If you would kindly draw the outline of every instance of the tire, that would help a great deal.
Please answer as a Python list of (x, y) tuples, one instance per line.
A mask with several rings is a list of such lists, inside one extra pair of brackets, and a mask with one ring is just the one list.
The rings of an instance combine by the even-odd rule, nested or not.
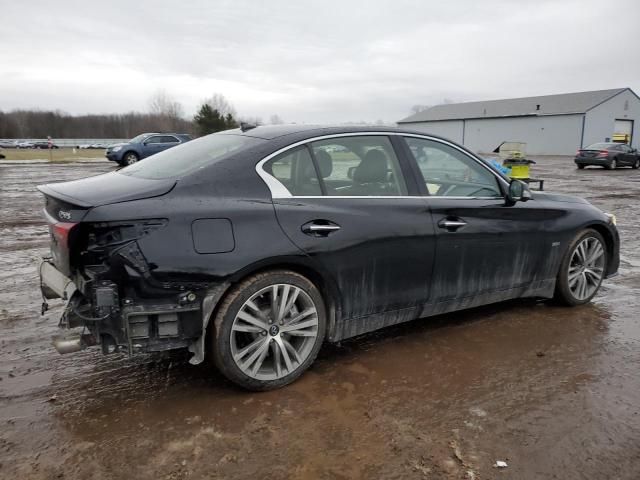
[[(570, 244), (561, 263), (557, 278), (554, 299), (565, 305), (574, 306), (588, 303), (598, 291), (604, 278), (608, 262), (606, 244), (601, 234), (594, 230), (588, 229), (579, 233)], [(600, 246), (601, 254), (596, 257), (596, 253), (600, 251), (596, 245)], [(586, 261), (582, 261), (581, 257), (586, 256)], [(588, 261), (593, 255), (594, 261)], [(583, 290), (581, 285), (586, 285)]]
[(612, 159), (610, 163), (606, 166), (606, 169), (611, 170), (615, 170), (617, 167), (617, 159), (615, 158), (613, 159)]
[(134, 152), (130, 151), (131, 152), (126, 152), (124, 156), (123, 157), (122, 163), (124, 166), (131, 165), (139, 161), (139, 159), (138, 155)]
[(579, 164), (578, 163), (577, 168), (581, 170), (585, 168), (585, 165), (581, 164)]
[(635, 169), (639, 169), (640, 167), (640, 158), (637, 158), (633, 164), (632, 163), (632, 168)]
[[(292, 271), (279, 270), (253, 275), (237, 285), (223, 300), (211, 325), (212, 355), (215, 365), (222, 374), (235, 384), (247, 390), (264, 391), (282, 387), (295, 381), (315, 360), (325, 337), (327, 321), (324, 301), (317, 287), (305, 277)], [(284, 302), (275, 302), (276, 309), (272, 300), (274, 288), (278, 289), (276, 299), (286, 298)], [(295, 293), (294, 300), (290, 308), (280, 314), (288, 305)]]

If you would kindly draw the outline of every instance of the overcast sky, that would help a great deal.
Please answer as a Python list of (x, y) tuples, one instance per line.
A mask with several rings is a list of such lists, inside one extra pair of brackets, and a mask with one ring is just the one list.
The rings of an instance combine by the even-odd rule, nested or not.
[(225, 95), (241, 116), (261, 117), (266, 121), (275, 113), (288, 122), (320, 123), (381, 120), (391, 123), (408, 115), (413, 104), (438, 104), (444, 99), (468, 101), (631, 86), (640, 95), (640, 2), (634, 0), (516, 1), (512, 0), (364, 1), (337, 0), (201, 1), (69, 1), (0, 0), (0, 111), (21, 108), (58, 109), (75, 114), (147, 110), (149, 97), (161, 88), (181, 103), (190, 118), (202, 99), (216, 92)]

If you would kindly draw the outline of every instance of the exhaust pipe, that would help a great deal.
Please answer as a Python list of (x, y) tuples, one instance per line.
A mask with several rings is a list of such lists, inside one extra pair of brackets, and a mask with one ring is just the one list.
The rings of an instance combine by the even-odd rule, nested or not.
[(91, 345), (95, 345), (95, 341), (93, 335), (68, 334), (70, 335), (58, 336), (53, 337), (53, 344), (58, 353), (63, 354), (78, 352)]

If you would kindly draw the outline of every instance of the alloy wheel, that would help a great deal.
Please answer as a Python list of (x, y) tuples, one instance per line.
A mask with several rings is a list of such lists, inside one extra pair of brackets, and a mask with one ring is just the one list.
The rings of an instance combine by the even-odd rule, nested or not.
[(568, 270), (568, 285), (571, 292), (574, 297), (579, 300), (583, 300), (589, 298), (599, 287), (604, 274), (605, 256), (605, 251), (603, 246), (599, 239), (594, 237), (587, 237), (581, 241), (575, 249), (572, 255)]
[(274, 380), (289, 375), (302, 365), (312, 352), (318, 335), (318, 312), (313, 300), (304, 290), (292, 284), (275, 284), (262, 289), (250, 297), (241, 307), (235, 317), (231, 328), (230, 343), (232, 358), (237, 366), (245, 375), (258, 380)]

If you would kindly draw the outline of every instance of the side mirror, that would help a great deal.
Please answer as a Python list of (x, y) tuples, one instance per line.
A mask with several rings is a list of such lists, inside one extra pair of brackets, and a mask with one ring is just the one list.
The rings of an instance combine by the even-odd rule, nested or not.
[(531, 191), (529, 189), (527, 184), (521, 181), (516, 179), (512, 179), (509, 185), (507, 193), (505, 199), (508, 204), (512, 205), (519, 201), (525, 202), (531, 199), (532, 197)]

